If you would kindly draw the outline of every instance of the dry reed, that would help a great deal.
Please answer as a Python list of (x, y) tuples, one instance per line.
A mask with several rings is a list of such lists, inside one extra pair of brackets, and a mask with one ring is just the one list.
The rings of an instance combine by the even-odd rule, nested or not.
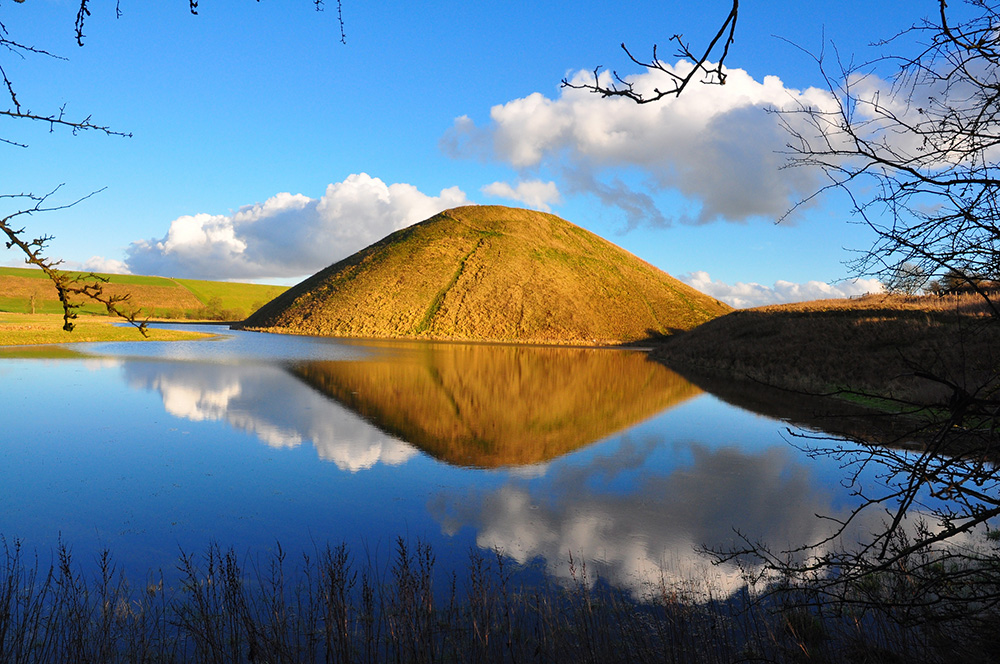
[[(84, 574), (66, 545), (59, 545), (53, 563), (45, 565), (19, 543), (2, 540), (3, 558), (0, 562), (0, 661), (5, 663), (180, 662), (629, 662), (714, 663), (744, 661), (935, 661), (958, 641), (941, 637), (944, 632), (902, 627), (891, 615), (867, 608), (852, 611), (825, 605), (800, 587), (762, 598), (752, 585), (728, 599), (712, 591), (697, 595), (663, 581), (650, 583), (640, 599), (607, 586), (578, 561), (571, 561), (572, 581), (564, 587), (528, 586), (517, 582), (512, 563), (499, 552), (471, 551), (466, 574), (451, 574), (442, 586), (431, 547), (399, 539), (390, 560), (370, 560), (359, 566), (344, 545), (320, 547), (291, 564), (281, 547), (259, 559), (213, 545), (198, 555), (180, 553), (175, 583), (158, 573), (139, 586), (132, 586), (105, 551), (92, 572)], [(989, 642), (989, 629), (965, 639), (965, 654), (982, 653), (968, 644)]]

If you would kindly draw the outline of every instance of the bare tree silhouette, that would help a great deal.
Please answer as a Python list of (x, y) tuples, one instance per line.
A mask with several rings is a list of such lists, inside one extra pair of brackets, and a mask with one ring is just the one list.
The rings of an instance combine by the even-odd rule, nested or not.
[[(696, 77), (701, 75), (704, 83), (724, 85), (726, 81), (724, 64), (734, 41), (739, 11), (739, 0), (732, 0), (731, 8), (714, 37), (700, 54), (696, 54), (689, 42), (685, 42), (682, 34), (674, 34), (670, 39), (676, 46), (675, 57), (686, 59), (694, 63), (694, 67), (687, 74), (679, 74), (659, 60), (657, 44), (652, 47), (652, 57), (648, 63), (636, 57), (624, 42), (620, 46), (632, 63), (644, 68), (660, 71), (667, 75), (672, 85), (663, 90), (656, 88), (649, 94), (636, 89), (633, 84), (613, 70), (610, 82), (602, 83), (600, 76), (601, 66), (596, 67), (593, 72), (593, 83), (573, 83), (566, 79), (561, 82), (564, 87), (587, 90), (605, 97), (624, 97), (640, 104), (653, 103), (668, 97), (678, 97)], [(715, 62), (709, 62), (711, 58), (716, 58)]]
[[(960, 348), (986, 325), (1000, 324), (995, 288), (1000, 269), (1000, 2), (967, 0), (965, 17), (955, 22), (947, 0), (937, 0), (936, 15), (880, 43), (895, 54), (859, 64), (812, 54), (834, 104), (823, 108), (804, 105), (775, 113), (788, 132), (788, 167), (820, 169), (828, 183), (796, 207), (834, 190), (846, 193), (859, 220), (874, 231), (876, 241), (850, 265), (857, 276), (876, 276), (904, 291), (916, 291), (935, 276), (939, 287), (976, 293), (985, 304), (986, 318), (956, 323), (952, 343)], [(972, 619), (978, 609), (1000, 606), (1000, 555), (993, 520), (1000, 515), (1000, 362), (992, 356), (968, 358), (965, 370), (952, 375), (925, 364), (911, 366), (912, 375), (938, 386), (948, 397), (939, 403), (884, 399), (884, 395), (853, 393), (854, 397), (879, 398), (912, 424), (899, 440), (876, 443), (865, 437), (846, 438), (794, 432), (794, 441), (812, 455), (836, 457), (847, 472), (847, 485), (858, 504), (846, 519), (835, 521), (829, 538), (781, 552), (747, 537), (737, 549), (708, 551), (721, 560), (752, 558), (767, 575), (807, 582), (813, 597), (891, 609), (906, 617)], [(673, 87), (641, 92), (616, 71), (602, 82), (598, 66), (592, 83), (562, 85), (645, 104), (679, 96), (697, 76), (710, 85), (726, 83), (724, 64), (734, 37), (740, 5), (736, 0), (706, 49), (696, 52), (676, 34), (677, 56), (695, 63), (689, 74), (680, 76), (659, 60), (655, 46), (651, 62), (643, 62), (622, 45), (633, 64), (669, 74)], [(882, 510), (885, 528), (873, 533), (852, 532), (861, 515)]]
[[(1000, 273), (1000, 60), (998, 3), (974, 0), (966, 4), (973, 14), (954, 23), (947, 0), (938, 0), (936, 15), (881, 43), (895, 54), (859, 65), (836, 62), (833, 74), (823, 53), (813, 57), (835, 104), (825, 109), (805, 105), (777, 113), (789, 134), (789, 166), (820, 169), (828, 182), (808, 200), (833, 189), (847, 194), (856, 217), (874, 232), (875, 242), (850, 265), (854, 272), (911, 288), (934, 276), (962, 285), (982, 299), (986, 316), (956, 324), (950, 343), (960, 349), (988, 326), (1000, 325), (1000, 312), (991, 283)], [(859, 503), (847, 519), (836, 522), (830, 539), (777, 553), (764, 543), (747, 541), (738, 551), (716, 552), (721, 558), (750, 555), (784, 576), (810, 580), (814, 593), (841, 601), (892, 609), (905, 618), (970, 620), (1000, 603), (1000, 552), (994, 530), (1000, 510), (1000, 362), (995, 354), (974, 357), (966, 354), (964, 367), (950, 373), (925, 364), (910, 367), (913, 375), (941, 388), (948, 397), (937, 403), (898, 401), (891, 406), (912, 424), (903, 436), (887, 445), (859, 437), (845, 440), (798, 433), (798, 440), (810, 454), (836, 457), (847, 472), (847, 486)], [(847, 536), (860, 513), (882, 512), (883, 530)]]
[[(23, 204), (12, 206), (18, 209), (0, 218), (0, 233), (5, 237), (6, 249), (16, 249), (23, 253), (26, 263), (42, 269), (54, 285), (63, 308), (64, 329), (72, 332), (77, 311), (85, 300), (100, 302), (110, 314), (123, 318), (145, 335), (146, 321), (140, 320), (138, 310), (132, 306), (128, 295), (108, 295), (103, 287), (107, 279), (96, 274), (71, 274), (61, 269), (62, 261), (47, 257), (44, 251), (52, 236), (47, 235), (31, 238), (25, 235), (26, 228), (19, 224), (25, 217), (69, 208), (98, 193), (94, 192), (77, 200), (66, 203), (57, 203), (53, 201), (62, 184), (43, 194), (27, 192), (0, 194), (0, 198)], [(0, 111), (0, 117), (10, 121), (36, 122), (48, 127), (50, 132), (60, 129), (68, 130), (73, 136), (86, 130), (119, 137), (132, 137), (131, 133), (116, 130), (96, 122), (89, 115), (81, 118), (67, 117), (65, 104), (54, 112), (38, 113), (33, 111), (18, 97), (17, 88), (0, 61), (0, 76), (8, 106)], [(34, 57), (66, 59), (45, 49), (21, 42), (11, 35), (6, 25), (0, 20), (0, 53), (20, 58)], [(80, 0), (73, 28), (77, 44), (82, 47), (85, 39), (84, 28), (89, 17), (92, 0)], [(346, 43), (341, 1), (337, 0), (337, 19), (340, 26), (341, 42)], [(0, 142), (11, 148), (28, 149), (28, 144), (0, 136)], [(198, 0), (188, 0), (191, 14), (198, 14)], [(317, 12), (324, 9), (324, 0), (312, 0)], [(116, 16), (122, 17), (121, 0), (115, 2)]]

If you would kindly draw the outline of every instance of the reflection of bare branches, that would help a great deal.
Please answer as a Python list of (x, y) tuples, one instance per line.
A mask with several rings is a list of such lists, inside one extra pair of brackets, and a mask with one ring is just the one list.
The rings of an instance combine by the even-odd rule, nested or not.
[[(699, 73), (705, 74), (703, 82), (724, 85), (727, 76), (723, 68), (724, 63), (734, 39), (738, 16), (739, 0), (732, 0), (731, 10), (707, 48), (699, 56), (694, 53), (689, 43), (684, 41), (682, 35), (676, 34), (669, 39), (677, 44), (676, 57), (694, 62), (694, 67), (685, 74), (677, 73), (659, 59), (656, 44), (652, 49), (652, 58), (650, 62), (644, 62), (636, 57), (623, 42), (621, 46), (631, 62), (648, 70), (656, 70), (668, 75), (671, 86), (663, 90), (656, 88), (649, 94), (635, 89), (634, 84), (619, 75), (616, 70), (612, 72), (613, 81), (606, 86), (600, 83), (600, 65), (593, 72), (593, 83), (573, 83), (566, 79), (561, 82), (564, 87), (588, 90), (604, 97), (624, 97), (640, 104), (655, 102), (667, 97), (678, 96)], [(716, 53), (721, 41), (721, 51), (715, 64), (709, 63), (709, 58)]]
[[(758, 410), (766, 396), (761, 385), (785, 387), (770, 414), (840, 435), (798, 433), (795, 442), (812, 456), (836, 460), (843, 469), (851, 512), (828, 521), (835, 529), (831, 537), (800, 538), (801, 547), (776, 551), (768, 542), (743, 540), (738, 548), (714, 551), (723, 562), (750, 555), (756, 569), (805, 582), (805, 586), (831, 597), (878, 604), (867, 595), (858, 600), (858, 587), (871, 590), (888, 609), (893, 602), (922, 608), (932, 595), (955, 610), (963, 593), (972, 602), (1000, 600), (1000, 554), (991, 542), (1000, 510), (1000, 381), (996, 356), (998, 326), (981, 299), (965, 296), (888, 297), (883, 310), (873, 306), (870, 298), (860, 303), (821, 303), (741, 311), (709, 323), (666, 344), (662, 357), (668, 366), (689, 366), (687, 377), (712, 393), (723, 384), (722, 397)], [(828, 418), (839, 410), (821, 401), (843, 396), (856, 403), (879, 406), (880, 413), (842, 423)], [(728, 372), (725, 379), (700, 380), (696, 368), (708, 358), (717, 362), (706, 367)], [(917, 593), (918, 576), (921, 598), (888, 597), (887, 583), (900, 592)], [(733, 374), (751, 377), (743, 389), (735, 389)], [(974, 576), (978, 585), (970, 590), (961, 587)], [(864, 326), (878, 325), (879, 334), (865, 333)], [(794, 409), (789, 411), (788, 394), (798, 398)], [(885, 521), (882, 528), (865, 525)]]
[(19, 217), (65, 209), (74, 206), (91, 195), (63, 205), (48, 205), (47, 201), (59, 188), (39, 197), (29, 193), (13, 195), (0, 193), (0, 199), (22, 199), (29, 205), (0, 219), (0, 232), (7, 236), (5, 244), (8, 249), (16, 247), (26, 255), (26, 263), (41, 268), (56, 288), (63, 309), (64, 329), (71, 332), (74, 328), (73, 320), (77, 317), (76, 311), (81, 305), (74, 297), (86, 298), (103, 304), (109, 314), (121, 317), (137, 328), (142, 334), (146, 335), (146, 321), (138, 321), (138, 311), (130, 305), (130, 295), (105, 294), (103, 286), (109, 280), (96, 274), (73, 275), (57, 268), (63, 261), (49, 259), (42, 253), (52, 237), (45, 234), (30, 240), (24, 237), (25, 227), (17, 228), (13, 224)]
[[(941, 344), (950, 344), (949, 353), (962, 362), (933, 362), (924, 356), (910, 366), (913, 375), (937, 388), (906, 396), (842, 389), (836, 391), (892, 411), (878, 418), (892, 417), (894, 434), (876, 439), (866, 433), (835, 438), (823, 434), (792, 432), (798, 447), (811, 456), (837, 460), (844, 472), (844, 485), (854, 506), (846, 516), (825, 519), (834, 525), (832, 534), (787, 550), (773, 550), (767, 543), (744, 538), (740, 547), (713, 552), (721, 562), (748, 557), (770, 574), (798, 582), (791, 587), (815, 593), (825, 601), (847, 602), (894, 612), (907, 620), (955, 618), (1000, 601), (1000, 555), (992, 535), (1000, 509), (1000, 378), (993, 360), (981, 354), (982, 323), (994, 328), (997, 322), (988, 318), (965, 329), (961, 324)], [(831, 345), (830, 353), (878, 366), (878, 352), (855, 353)], [(993, 370), (983, 373), (972, 370), (972, 360), (988, 360)], [(904, 359), (913, 348), (882, 350)], [(874, 517), (883, 521), (880, 528), (865, 527)]]
[[(899, 443), (916, 438), (926, 443), (919, 453), (898, 445), (873, 444), (866, 439), (844, 439), (809, 433), (791, 433), (805, 443), (799, 447), (812, 456), (836, 459), (844, 472), (844, 485), (857, 505), (843, 519), (828, 519), (836, 526), (829, 536), (789, 550), (775, 551), (768, 544), (743, 538), (742, 547), (713, 553), (721, 562), (750, 557), (770, 572), (803, 583), (802, 587), (824, 598), (902, 612), (910, 619), (957, 617), (970, 610), (1000, 604), (1000, 554), (993, 543), (993, 522), (1000, 514), (1000, 473), (997, 428), (999, 411), (995, 383), (959, 408), (928, 410), (909, 406), (923, 417)], [(882, 515), (882, 529), (860, 533), (856, 524), (869, 521), (872, 512)]]

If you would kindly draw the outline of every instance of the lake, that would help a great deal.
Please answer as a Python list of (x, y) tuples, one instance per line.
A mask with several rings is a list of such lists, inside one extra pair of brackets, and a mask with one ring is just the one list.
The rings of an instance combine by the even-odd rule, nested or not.
[(729, 405), (635, 350), (357, 341), (269, 335), (219, 329), (220, 337), (206, 341), (81, 344), (79, 359), (0, 359), (0, 402), (5, 405), (0, 447), (0, 532), (8, 542), (17, 539), (46, 562), (61, 541), (71, 547), (77, 561), (90, 562), (106, 547), (129, 577), (144, 579), (152, 569), (171, 574), (180, 551), (195, 552), (215, 543), (250, 556), (274, 551), (307, 552), (327, 544), (346, 544), (357, 559), (386, 560), (399, 537), (430, 544), (441, 571), (464, 568), (473, 550), (501, 550), (529, 578), (541, 575), (565, 584), (585, 562), (590, 576), (637, 595), (646, 584), (659, 579), (708, 581), (726, 593), (737, 589), (741, 578), (735, 565), (714, 566), (697, 548), (736, 546), (738, 532), (778, 547), (819, 539), (831, 525), (814, 515), (844, 515), (853, 505), (836, 460), (811, 458), (799, 449), (788, 423)]

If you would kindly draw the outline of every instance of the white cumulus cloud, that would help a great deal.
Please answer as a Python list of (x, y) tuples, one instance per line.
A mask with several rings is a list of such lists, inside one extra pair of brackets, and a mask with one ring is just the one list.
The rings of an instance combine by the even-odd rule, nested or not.
[[(667, 225), (673, 222), (704, 223), (720, 220), (740, 222), (755, 218), (775, 219), (817, 188), (816, 174), (806, 169), (779, 170), (786, 160), (780, 153), (788, 139), (779, 117), (767, 110), (807, 106), (831, 110), (835, 107), (829, 93), (816, 88), (797, 90), (786, 87), (779, 78), (770, 75), (758, 82), (743, 70), (729, 69), (726, 86), (699, 85), (688, 88), (682, 96), (643, 106), (621, 98), (606, 99), (583, 90), (563, 88), (555, 100), (536, 92), (491, 108), (491, 123), (479, 127), (467, 116), (458, 117), (439, 144), (449, 156), (497, 159), (524, 173), (545, 170), (559, 176), (565, 193), (593, 193), (605, 204), (622, 208), (630, 226), (641, 224)], [(649, 71), (626, 79), (639, 92), (670, 85), (665, 72)], [(687, 202), (681, 209), (659, 210), (651, 197), (663, 192), (679, 193)], [(574, 83), (592, 82), (592, 72), (579, 72), (569, 78)], [(683, 60), (670, 68), (681, 75), (693, 66)], [(797, 122), (796, 116), (785, 116), (785, 122)], [(611, 83), (606, 72), (602, 84)]]
[(551, 210), (550, 205), (561, 203), (561, 197), (556, 183), (552, 181), (544, 182), (540, 180), (518, 181), (515, 187), (506, 182), (495, 182), (480, 189), (486, 195), (513, 200), (546, 212)]
[(400, 229), (430, 217), (448, 208), (469, 204), (467, 197), (458, 187), (445, 188), (436, 196), (424, 194), (413, 185), (402, 183), (387, 184), (378, 178), (361, 173), (351, 175), (341, 182), (330, 184), (320, 198), (314, 199), (302, 194), (279, 193), (263, 202), (244, 206), (229, 215), (196, 214), (182, 216), (172, 221), (164, 238), (134, 241), (127, 250), (127, 266), (133, 273), (209, 279), (249, 279), (295, 277), (313, 273)]
[(718, 280), (714, 281), (706, 271), (697, 271), (677, 277), (682, 281), (702, 292), (737, 308), (742, 308), (823, 299), (834, 299), (845, 298), (884, 291), (883, 285), (876, 279), (851, 279), (832, 284), (819, 281), (809, 281), (802, 284), (779, 280), (771, 287), (754, 282), (746, 283), (740, 282), (730, 285)]
[(79, 268), (81, 271), (90, 272), (114, 274), (131, 274), (131, 273), (126, 263), (120, 260), (107, 258), (95, 255), (83, 263)]

